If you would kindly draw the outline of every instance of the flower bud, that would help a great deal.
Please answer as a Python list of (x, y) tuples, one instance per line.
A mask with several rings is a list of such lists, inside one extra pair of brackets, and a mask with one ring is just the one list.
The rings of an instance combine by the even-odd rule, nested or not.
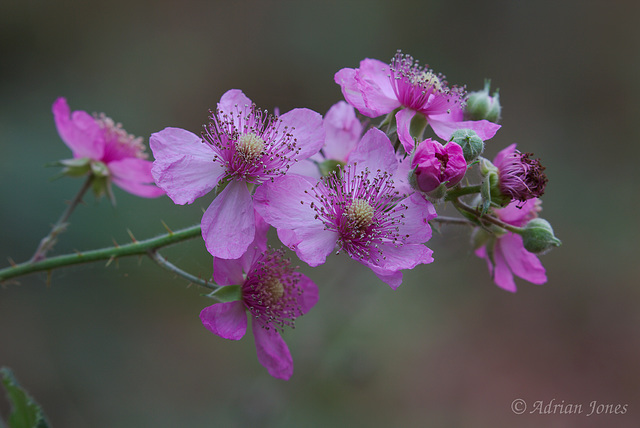
[(539, 254), (544, 254), (554, 247), (561, 246), (561, 241), (554, 236), (553, 230), (549, 222), (541, 218), (534, 218), (527, 223), (520, 234), (523, 239), (523, 243), (526, 250), (532, 253)]
[(501, 106), (499, 100), (499, 95), (498, 90), (494, 92), (493, 96), (489, 96), (490, 80), (486, 79), (484, 90), (470, 93), (468, 97), (465, 109), (465, 115), (468, 120), (480, 120), (485, 119), (491, 122), (497, 123), (499, 121), (501, 112)]
[(446, 184), (446, 187), (451, 187), (459, 183), (465, 175), (467, 169), (467, 165), (461, 148), (457, 143), (451, 142), (444, 146), (435, 140), (427, 139), (419, 144), (415, 151), (411, 162), (411, 166), (413, 170), (413, 177), (411, 180), (415, 188), (420, 191), (426, 193), (430, 192), (438, 188), (442, 184)]
[(449, 141), (450, 142), (454, 142), (462, 147), (464, 157), (467, 163), (474, 161), (477, 157), (481, 155), (484, 149), (484, 143), (478, 136), (475, 131), (468, 129), (461, 129), (453, 132)]
[(536, 197), (540, 197), (544, 192), (548, 180), (544, 172), (544, 168), (538, 159), (531, 159), (532, 153), (522, 153), (515, 149), (516, 145), (512, 144), (499, 153), (494, 161), (495, 166), (499, 169), (499, 187), (502, 194), (509, 197), (514, 200), (525, 201)]

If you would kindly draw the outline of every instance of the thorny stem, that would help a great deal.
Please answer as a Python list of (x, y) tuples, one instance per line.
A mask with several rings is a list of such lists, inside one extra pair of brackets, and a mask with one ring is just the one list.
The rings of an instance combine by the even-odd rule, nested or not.
[(30, 261), (19, 264), (14, 264), (10, 267), (6, 268), (0, 270), (0, 282), (13, 278), (37, 272), (48, 271), (59, 268), (73, 265), (93, 262), (103, 260), (112, 260), (122, 257), (137, 255), (149, 255), (149, 252), (158, 250), (160, 248), (200, 236), (201, 236), (201, 226), (197, 225), (177, 231), (170, 231), (166, 234), (142, 241), (138, 241), (134, 239), (131, 243), (123, 245), (117, 245), (100, 249), (63, 255), (49, 258), (37, 261)]
[[(214, 291), (214, 292), (220, 289), (221, 287), (212, 282), (203, 279), (195, 276), (181, 269), (174, 265), (163, 257), (156, 249), (152, 249), (147, 252), (147, 255), (159, 265), (159, 266), (184, 278), (191, 282)], [(209, 295), (211, 296), (215, 298), (215, 295)]]
[(89, 174), (82, 187), (63, 213), (57, 222), (53, 226), (48, 235), (41, 240), (38, 247), (30, 260), (30, 263), (34, 263), (45, 259), (46, 253), (52, 249), (57, 240), (57, 236), (65, 231), (68, 224), (67, 222), (77, 205), (81, 202), (84, 195), (91, 186), (94, 176)]

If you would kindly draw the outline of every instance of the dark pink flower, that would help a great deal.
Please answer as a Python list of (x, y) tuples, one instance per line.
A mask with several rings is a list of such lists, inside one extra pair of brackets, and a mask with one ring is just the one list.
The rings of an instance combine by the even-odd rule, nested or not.
[(398, 52), (389, 65), (374, 59), (362, 60), (358, 69), (344, 68), (336, 73), (335, 82), (341, 86), (345, 99), (365, 116), (377, 117), (401, 108), (396, 114), (398, 136), (406, 151), (410, 152), (414, 144), (413, 139), (409, 133), (411, 121), (416, 114), (423, 115), (438, 137), (448, 141), (452, 132), (458, 129), (473, 129), (483, 141), (492, 138), (501, 126), (485, 120), (477, 121), (464, 121), (464, 115), (462, 106), (464, 95), (463, 91), (455, 87), (449, 89), (443, 75), (437, 75), (431, 70), (421, 66), (410, 56)]
[(318, 287), (306, 276), (295, 271), (289, 259), (284, 258), (283, 250), (266, 249), (266, 231), (268, 226), (256, 215), (257, 230), (256, 238), (245, 254), (239, 259), (224, 259), (214, 258), (214, 281), (221, 286), (240, 285), (241, 300), (214, 304), (201, 310), (200, 318), (205, 327), (215, 334), (226, 339), (239, 340), (245, 335), (247, 327), (247, 311), (251, 316), (253, 333), (259, 362), (265, 367), (272, 376), (286, 380), (290, 378), (293, 372), (293, 361), (289, 350), (280, 333), (285, 326), (294, 327), (294, 319), (309, 311), (318, 301)]
[[(513, 276), (517, 276), (535, 284), (544, 284), (547, 280), (545, 270), (537, 256), (524, 248), (522, 236), (512, 232), (507, 232), (502, 235), (492, 238), (484, 245), (475, 251), (477, 256), (485, 259), (494, 282), (500, 287), (508, 291), (515, 292), (516, 288)], [(521, 227), (537, 216), (540, 209), (541, 200), (536, 199), (530, 199), (521, 205), (514, 201), (504, 208), (493, 210), (499, 219), (508, 224)]]
[[(141, 138), (137, 138), (127, 133), (121, 126), (103, 114), (92, 116), (83, 111), (77, 111), (71, 112), (66, 99), (61, 97), (54, 102), (52, 109), (56, 126), (60, 137), (71, 150), (75, 159), (87, 159), (87, 167), (90, 163), (94, 169), (98, 169), (106, 175), (107, 184), (112, 182), (126, 191), (134, 195), (151, 198), (163, 195), (164, 191), (153, 184), (154, 180), (151, 173), (152, 161), (146, 160), (148, 156)], [(97, 165), (103, 164), (106, 168)]]
[(255, 193), (256, 209), (268, 223), (276, 227), (281, 241), (295, 251), (299, 258), (312, 266), (317, 266), (325, 262), (326, 258), (336, 247), (357, 261), (372, 269), (377, 276), (393, 288), (399, 286), (402, 280), (401, 270), (410, 269), (419, 264), (433, 262), (432, 251), (423, 244), (431, 238), (431, 230), (427, 222), (436, 216), (433, 205), (417, 194), (400, 194), (394, 185), (393, 177), (398, 170), (398, 163), (391, 143), (383, 132), (374, 128), (367, 132), (349, 158), (349, 163), (337, 174), (333, 174), (316, 183), (308, 178), (291, 175), (261, 186)]
[(230, 90), (224, 94), (203, 133), (202, 138), (188, 131), (176, 128), (167, 128), (151, 136), (150, 145), (156, 159), (152, 171), (157, 183), (176, 204), (192, 203), (195, 199), (206, 194), (219, 185), (224, 184), (224, 188), (211, 204), (202, 217), (202, 234), (208, 251), (215, 257), (234, 259), (241, 256), (255, 237), (255, 223), (252, 196), (249, 188), (285, 175), (296, 162), (309, 157), (318, 152), (324, 141), (321, 115), (308, 109), (295, 109), (280, 116), (271, 116), (260, 110), (239, 90)]
[(532, 198), (537, 198), (543, 195), (548, 180), (544, 172), (544, 168), (538, 159), (530, 159), (531, 153), (522, 153), (516, 149), (516, 144), (512, 144), (499, 152), (494, 160), (494, 164), (498, 169), (500, 192), (504, 195), (510, 197), (514, 200), (523, 202)]
[(465, 175), (467, 168), (467, 164), (465, 160), (461, 146), (453, 142), (449, 142), (444, 146), (435, 140), (427, 139), (418, 145), (413, 155), (411, 164), (418, 188), (423, 192), (430, 192), (438, 187), (445, 182), (447, 187), (451, 187), (459, 183)]

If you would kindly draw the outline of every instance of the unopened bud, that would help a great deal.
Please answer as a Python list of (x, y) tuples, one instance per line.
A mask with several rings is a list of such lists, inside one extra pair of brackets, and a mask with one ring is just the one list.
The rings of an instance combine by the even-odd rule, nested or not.
[(466, 117), (471, 120), (480, 120), (485, 119), (491, 122), (497, 123), (499, 121), (501, 113), (501, 106), (499, 100), (499, 95), (498, 90), (494, 92), (493, 96), (489, 96), (490, 80), (486, 79), (484, 90), (470, 93), (467, 99), (465, 110)]
[(461, 129), (453, 132), (449, 141), (456, 143), (462, 147), (464, 157), (467, 163), (474, 161), (477, 157), (481, 155), (484, 149), (484, 143), (476, 133), (476, 132), (470, 129)]
[(539, 254), (544, 254), (554, 247), (561, 246), (561, 241), (554, 236), (553, 230), (549, 222), (541, 218), (534, 218), (527, 223), (520, 234), (523, 239), (523, 243), (526, 250), (532, 253)]

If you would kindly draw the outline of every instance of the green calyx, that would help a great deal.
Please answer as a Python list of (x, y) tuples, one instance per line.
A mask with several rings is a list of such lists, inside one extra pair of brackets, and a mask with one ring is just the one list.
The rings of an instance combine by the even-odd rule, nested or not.
[(553, 248), (561, 245), (561, 241), (555, 237), (553, 230), (550, 224), (547, 220), (540, 218), (536, 218), (529, 221), (524, 227), (520, 233), (523, 239), (524, 248), (528, 251), (537, 254), (544, 254)]
[(482, 154), (485, 146), (483, 140), (479, 138), (475, 131), (468, 129), (461, 129), (453, 132), (448, 142), (454, 142), (461, 146), (465, 160), (469, 163), (472, 162)]

